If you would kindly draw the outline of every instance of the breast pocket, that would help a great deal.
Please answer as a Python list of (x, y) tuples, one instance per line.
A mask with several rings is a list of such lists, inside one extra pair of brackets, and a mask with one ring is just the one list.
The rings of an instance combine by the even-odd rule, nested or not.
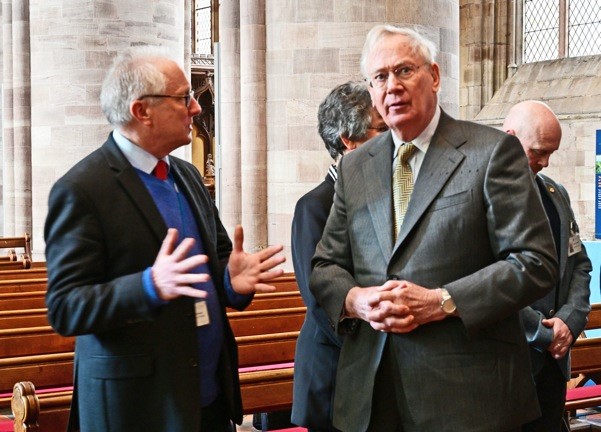
[(429, 211), (431, 212), (470, 202), (472, 199), (472, 190), (467, 190), (452, 195), (446, 196), (441, 197), (435, 200), (431, 205)]

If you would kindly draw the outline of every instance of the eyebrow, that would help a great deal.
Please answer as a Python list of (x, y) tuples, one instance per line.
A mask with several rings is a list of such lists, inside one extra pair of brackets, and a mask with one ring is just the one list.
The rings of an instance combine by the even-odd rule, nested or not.
[(416, 63), (411, 62), (407, 61), (403, 61), (393, 65), (393, 66), (389, 68), (385, 67), (379, 68), (369, 74), (372, 75), (380, 72), (383, 71), (388, 71), (398, 69), (399, 67), (406, 66), (416, 66)]

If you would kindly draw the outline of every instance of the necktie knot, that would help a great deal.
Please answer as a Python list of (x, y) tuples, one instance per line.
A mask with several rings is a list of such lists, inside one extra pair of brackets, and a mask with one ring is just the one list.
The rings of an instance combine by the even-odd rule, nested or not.
[(166, 180), (168, 175), (169, 167), (167, 163), (163, 160), (159, 160), (156, 165), (152, 172), (152, 174), (156, 177), (161, 180)]
[(409, 142), (399, 146), (398, 152), (399, 162), (404, 165), (408, 167), (408, 162), (411, 157), (414, 153), (416, 149), (415, 145), (413, 143)]

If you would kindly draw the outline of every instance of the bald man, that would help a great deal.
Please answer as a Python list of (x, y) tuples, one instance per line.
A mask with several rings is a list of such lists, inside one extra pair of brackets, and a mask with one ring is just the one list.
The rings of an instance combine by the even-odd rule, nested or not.
[(565, 400), (566, 382), (570, 379), (569, 352), (572, 344), (584, 328), (590, 308), (589, 289), (591, 263), (580, 240), (578, 228), (565, 187), (538, 172), (549, 165), (549, 158), (559, 147), (562, 134), (560, 123), (550, 108), (540, 101), (524, 101), (511, 108), (503, 125), (504, 131), (518, 137), (527, 156), (530, 168), (534, 174), (552, 230), (558, 255), (560, 280), (555, 289), (521, 312), (530, 349), (534, 378), (542, 414), (540, 418), (523, 426), (523, 432), (552, 432), (561, 431)]

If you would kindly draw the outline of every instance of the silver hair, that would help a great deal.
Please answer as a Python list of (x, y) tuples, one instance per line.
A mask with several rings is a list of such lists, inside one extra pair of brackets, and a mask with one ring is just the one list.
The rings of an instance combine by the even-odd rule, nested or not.
[(162, 94), (166, 88), (166, 81), (163, 72), (158, 68), (156, 61), (162, 59), (174, 60), (164, 48), (156, 46), (136, 46), (128, 49), (118, 55), (114, 60), (112, 65), (107, 74), (102, 86), (100, 97), (101, 108), (110, 124), (117, 126), (124, 126), (132, 120), (130, 106), (133, 101), (146, 94)]
[(365, 139), (372, 120), (371, 113), (372, 101), (365, 82), (348, 82), (334, 88), (319, 106), (318, 113), (318, 131), (330, 155), (334, 159), (343, 154), (345, 146), (341, 139), (343, 137), (356, 141)]
[(386, 24), (374, 26), (369, 32), (364, 43), (360, 64), (361, 72), (365, 78), (370, 79), (368, 68), (367, 61), (375, 45), (381, 38), (394, 35), (403, 35), (408, 39), (409, 46), (413, 53), (423, 58), (424, 62), (430, 65), (435, 62), (437, 51), (436, 45), (431, 41), (416, 31), (408, 28), (404, 28)]

